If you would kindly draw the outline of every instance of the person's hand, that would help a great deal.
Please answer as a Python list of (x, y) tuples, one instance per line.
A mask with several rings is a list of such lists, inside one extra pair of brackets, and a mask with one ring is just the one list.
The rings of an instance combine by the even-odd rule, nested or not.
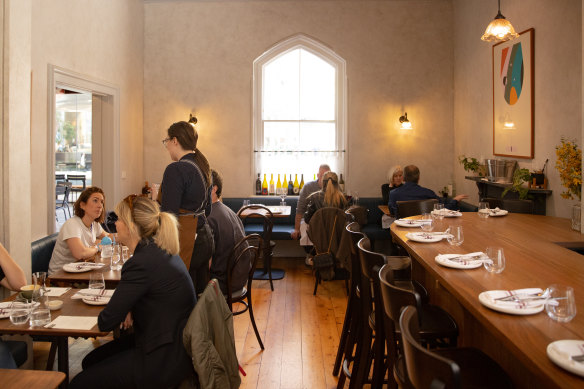
[(455, 196), (453, 199), (457, 201), (464, 200), (462, 199), (467, 199), (469, 196), (465, 194), (462, 194)]
[(133, 320), (131, 312), (128, 312), (125, 319), (120, 325), (120, 329), (124, 329), (125, 330), (133, 326)]
[(295, 230), (291, 232), (291, 235), (292, 239), (297, 240), (300, 238), (300, 234), (299, 230), (295, 229)]

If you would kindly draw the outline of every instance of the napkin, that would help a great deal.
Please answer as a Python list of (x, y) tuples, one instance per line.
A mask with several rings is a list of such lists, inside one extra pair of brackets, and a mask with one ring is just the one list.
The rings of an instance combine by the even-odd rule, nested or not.
[(61, 315), (44, 327), (50, 328), (61, 329), (86, 330), (91, 330), (97, 323), (97, 317), (73, 316), (67, 316)]
[(417, 219), (407, 219), (401, 218), (403, 219), (397, 219), (401, 222), (411, 224), (415, 224), (421, 221)]
[[(503, 291), (490, 291), (486, 292), (487, 297), (491, 299), (494, 304), (501, 306), (518, 309), (522, 309), (531, 308), (543, 305), (546, 301), (545, 299), (537, 300), (532, 300), (522, 301), (521, 298), (530, 298), (535, 296), (529, 296), (540, 293), (544, 291), (540, 288), (526, 288), (522, 289)], [(521, 300), (519, 301), (515, 300), (505, 301), (497, 300), (495, 299), (507, 297), (508, 296), (515, 296)]]
[(97, 296), (101, 296), (110, 297), (112, 296), (115, 290), (111, 290), (89, 289), (84, 289), (80, 290), (72, 296), (71, 295), (71, 299), (81, 299), (85, 297)]
[(481, 262), (481, 263), (490, 261), (492, 262), (484, 252), (474, 252), (467, 254), (462, 254), (456, 257), (448, 258), (444, 258), (447, 260), (454, 263), (465, 265), (472, 263), (476, 263)]
[(58, 297), (64, 294), (72, 288), (68, 287), (50, 287), (47, 289), (47, 293), (46, 291), (45, 296), (54, 297)]

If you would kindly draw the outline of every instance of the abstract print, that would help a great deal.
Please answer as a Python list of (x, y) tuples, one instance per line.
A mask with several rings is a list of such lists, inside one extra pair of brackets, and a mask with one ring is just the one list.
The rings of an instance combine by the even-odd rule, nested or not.
[(522, 90), (524, 74), (524, 65), (521, 41), (510, 47), (504, 48), (502, 51), (501, 56), (500, 79), (503, 85), (504, 97), (505, 101), (510, 105), (514, 105), (518, 100), (521, 94)]

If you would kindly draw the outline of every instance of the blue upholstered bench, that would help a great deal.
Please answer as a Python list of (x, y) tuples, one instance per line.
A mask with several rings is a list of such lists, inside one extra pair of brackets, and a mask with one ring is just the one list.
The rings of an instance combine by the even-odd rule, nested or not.
[(58, 233), (54, 233), (54, 234), (44, 237), (31, 243), (31, 264), (32, 272), (47, 272), (54, 247), (57, 239)]

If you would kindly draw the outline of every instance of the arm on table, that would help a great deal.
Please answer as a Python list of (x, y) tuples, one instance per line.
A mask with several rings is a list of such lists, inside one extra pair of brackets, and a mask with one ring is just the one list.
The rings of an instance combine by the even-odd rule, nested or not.
[(26, 285), (26, 279), (23, 271), (10, 255), (1, 243), (0, 245), (0, 266), (5, 276), (1, 281), (0, 279), (0, 285), (11, 290), (19, 291), (22, 286)]

